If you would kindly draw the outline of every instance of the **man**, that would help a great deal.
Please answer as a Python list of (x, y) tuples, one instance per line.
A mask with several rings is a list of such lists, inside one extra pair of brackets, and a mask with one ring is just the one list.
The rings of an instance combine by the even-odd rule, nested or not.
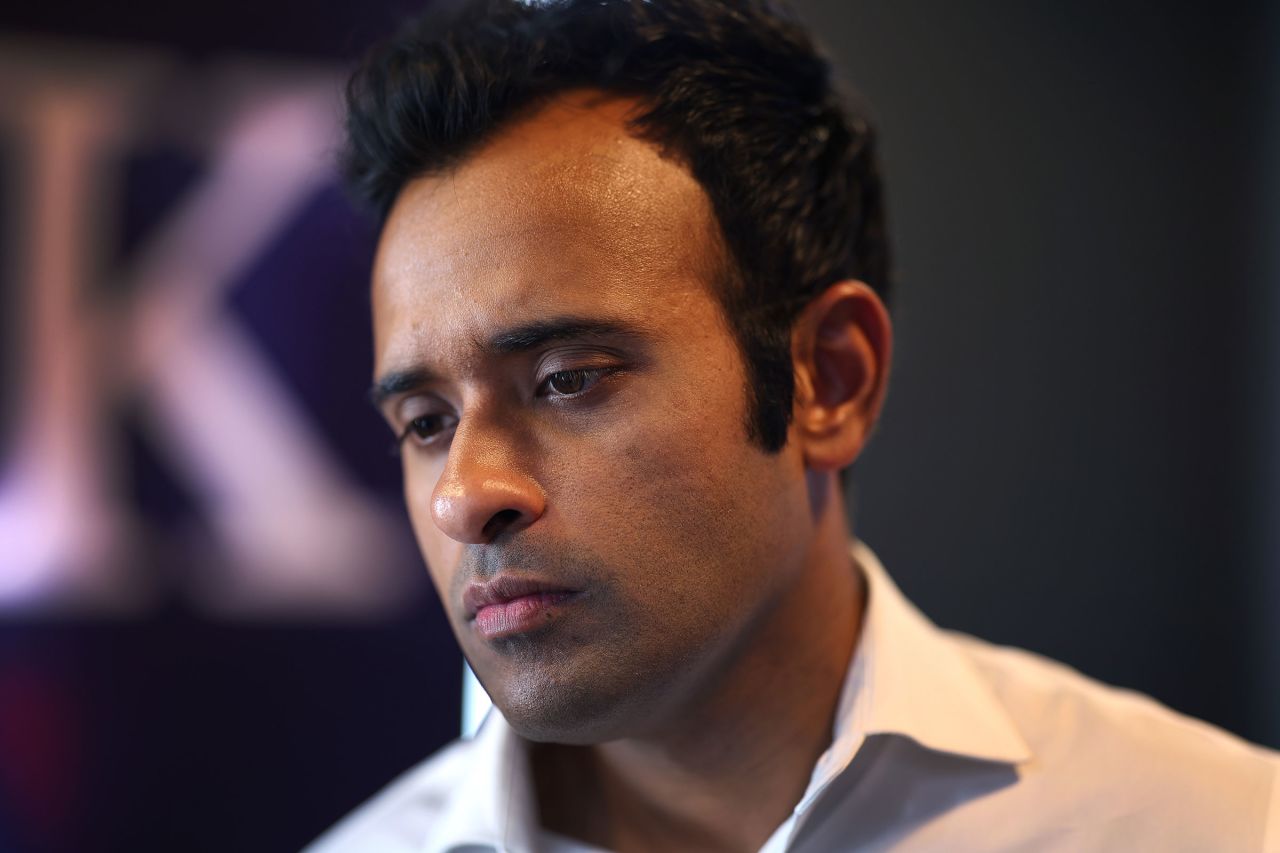
[(1278, 849), (1280, 797), (1275, 756), (1135, 696), (1107, 689), (1035, 656), (940, 633), (904, 600), (866, 547), (852, 543), (839, 479), (876, 425), (891, 359), (887, 259), (873, 132), (833, 92), (827, 67), (796, 22), (767, 2), (575, 0), (538, 5), (497, 0), (413, 28), (369, 58), (349, 87), (349, 174), (385, 219), (373, 274), (376, 402), (401, 443), (407, 505), (422, 551), (462, 649), (497, 707), (475, 739), (456, 744), (406, 775), (314, 845), (314, 851)]

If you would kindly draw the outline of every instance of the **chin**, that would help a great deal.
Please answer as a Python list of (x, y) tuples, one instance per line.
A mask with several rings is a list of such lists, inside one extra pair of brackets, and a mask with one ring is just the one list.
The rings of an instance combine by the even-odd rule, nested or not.
[(652, 717), (650, 705), (641, 698), (646, 693), (636, 683), (571, 683), (527, 673), (522, 677), (508, 680), (501, 689), (489, 691), (494, 703), (515, 732), (533, 742), (572, 745), (591, 745), (636, 735)]

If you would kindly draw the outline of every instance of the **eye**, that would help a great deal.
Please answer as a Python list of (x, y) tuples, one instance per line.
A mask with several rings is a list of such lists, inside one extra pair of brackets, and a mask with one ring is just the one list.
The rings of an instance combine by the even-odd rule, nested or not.
[(551, 374), (544, 380), (539, 389), (539, 394), (543, 396), (568, 397), (573, 397), (583, 393), (591, 388), (610, 371), (600, 368), (593, 369), (578, 369), (557, 371)]
[(547, 379), (547, 385), (549, 389), (560, 395), (570, 395), (578, 393), (585, 387), (586, 379), (583, 371), (572, 370), (555, 372)]
[(416, 445), (425, 446), (432, 444), (456, 425), (456, 419), (453, 415), (438, 413), (432, 413), (416, 417), (409, 421), (399, 438), (398, 445), (402, 445), (407, 440), (411, 439)]

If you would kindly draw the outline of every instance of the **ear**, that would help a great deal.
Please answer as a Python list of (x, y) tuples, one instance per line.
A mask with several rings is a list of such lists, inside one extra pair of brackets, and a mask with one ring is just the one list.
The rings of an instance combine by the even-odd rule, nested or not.
[(796, 380), (793, 427), (808, 468), (820, 471), (837, 471), (857, 459), (878, 418), (887, 386), (892, 343), (892, 330), (886, 307), (873, 290), (861, 281), (847, 280), (831, 285), (808, 305), (792, 327), (792, 354)]

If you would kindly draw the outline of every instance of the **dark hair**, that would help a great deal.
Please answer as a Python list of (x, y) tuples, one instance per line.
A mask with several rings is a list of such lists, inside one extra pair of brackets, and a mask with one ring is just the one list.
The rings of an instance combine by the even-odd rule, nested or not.
[(866, 116), (850, 111), (833, 87), (829, 63), (819, 55), (805, 30), (786, 8), (767, 0), (481, 0), (423, 17), (371, 53), (347, 85), (347, 143), (343, 166), (350, 184), (384, 219), (402, 187), (413, 178), (449, 169), (506, 122), (565, 90), (586, 86), (637, 97), (644, 111), (632, 122), (633, 131), (683, 160), (709, 196), (732, 261), (718, 294), (747, 364), (750, 403), (748, 431), (768, 452), (784, 446), (793, 406), (794, 380), (790, 348), (791, 326), (804, 306), (830, 284), (849, 277), (864, 280), (885, 299), (888, 289), (888, 251), (874, 132)]

